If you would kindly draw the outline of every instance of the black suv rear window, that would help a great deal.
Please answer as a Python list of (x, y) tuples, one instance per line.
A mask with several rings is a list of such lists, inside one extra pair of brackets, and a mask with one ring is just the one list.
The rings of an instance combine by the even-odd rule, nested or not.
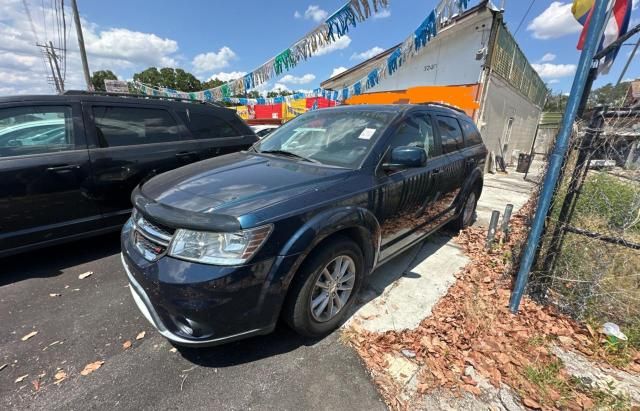
[(167, 111), (160, 109), (152, 109), (116, 106), (94, 106), (93, 111), (98, 139), (101, 147), (111, 147), (158, 143), (176, 141), (180, 139), (177, 122)]
[(204, 139), (224, 137), (236, 137), (241, 135), (229, 122), (219, 117), (215, 113), (203, 112), (194, 110), (187, 109), (178, 111), (178, 114), (190, 130), (195, 139)]
[(440, 131), (442, 147), (442, 153), (448, 153), (464, 148), (462, 133), (460, 126), (455, 118), (437, 115), (438, 127)]
[(460, 122), (463, 128), (465, 138), (466, 146), (471, 146), (483, 143), (480, 133), (475, 125), (470, 121), (465, 119)]

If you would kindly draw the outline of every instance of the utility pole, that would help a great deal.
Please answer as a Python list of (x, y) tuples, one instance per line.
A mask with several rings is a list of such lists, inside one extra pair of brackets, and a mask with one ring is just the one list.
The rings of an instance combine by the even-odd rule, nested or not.
[(93, 87), (91, 82), (91, 78), (85, 49), (83, 36), (77, 4), (76, 0), (71, 0), (72, 10), (73, 10), (74, 18), (79, 46), (79, 48), (85, 79), (87, 86), (87, 91), (93, 91)]
[(59, 93), (63, 94), (64, 90), (64, 80), (61, 74), (58, 62), (58, 57), (56, 54), (55, 49), (52, 42), (50, 40), (49, 43), (49, 47), (51, 59), (53, 61), (58, 80), (59, 86)]

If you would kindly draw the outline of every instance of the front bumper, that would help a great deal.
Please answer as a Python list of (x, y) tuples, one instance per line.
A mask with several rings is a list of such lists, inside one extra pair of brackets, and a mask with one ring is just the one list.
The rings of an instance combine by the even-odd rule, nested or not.
[(131, 240), (131, 224), (126, 224), (121, 235), (122, 250), (121, 259), (129, 280), (131, 290), (135, 303), (146, 318), (163, 336), (177, 344), (188, 346), (209, 346), (271, 332), (275, 326), (286, 291), (285, 280), (295, 261), (297, 256), (277, 257), (248, 265), (233, 267), (223, 267), (189, 262), (165, 256), (153, 262), (144, 259)]

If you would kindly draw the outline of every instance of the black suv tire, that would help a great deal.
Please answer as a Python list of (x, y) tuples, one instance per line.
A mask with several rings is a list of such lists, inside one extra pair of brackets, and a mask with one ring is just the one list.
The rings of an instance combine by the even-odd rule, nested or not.
[[(332, 238), (325, 242), (310, 255), (297, 272), (289, 290), (283, 310), (283, 318), (294, 331), (301, 335), (309, 337), (321, 337), (329, 334), (338, 327), (349, 313), (361, 286), (364, 275), (364, 260), (362, 252), (356, 243), (346, 237), (339, 236)], [(355, 265), (355, 280), (347, 300), (337, 313), (326, 321), (318, 321), (311, 312), (312, 297), (317, 283), (324, 269), (336, 259), (343, 256), (348, 257)]]
[(466, 196), (458, 217), (450, 223), (450, 228), (455, 231), (459, 231), (464, 229), (471, 225), (476, 219), (476, 209), (478, 200), (481, 192), (478, 188), (474, 187)]

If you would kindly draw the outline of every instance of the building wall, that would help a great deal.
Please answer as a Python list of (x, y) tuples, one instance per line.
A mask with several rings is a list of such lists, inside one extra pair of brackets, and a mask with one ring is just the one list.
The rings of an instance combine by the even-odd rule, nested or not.
[[(411, 61), (403, 65), (393, 75), (384, 77), (380, 80), (379, 84), (367, 91), (374, 92), (400, 90), (418, 86), (439, 86), (473, 84), (479, 83), (483, 65), (485, 61), (485, 54), (477, 58), (477, 52), (487, 46), (489, 39), (493, 16), (489, 9), (482, 9), (476, 13), (444, 29), (422, 49), (418, 53)], [(323, 82), (322, 87), (335, 90), (340, 90), (346, 86), (350, 86), (361, 79), (382, 61), (386, 61), (387, 53), (357, 68), (352, 72)]]
[[(540, 108), (527, 98), (522, 95), (518, 90), (496, 74), (491, 74), (488, 80), (487, 89), (487, 95), (479, 125), (483, 139), (489, 150), (501, 156), (500, 147), (507, 145), (504, 156), (505, 162), (517, 161), (517, 158), (512, 158), (514, 150), (529, 153), (541, 112)], [(510, 117), (514, 119), (511, 128), (511, 135), (507, 143), (507, 128)]]

